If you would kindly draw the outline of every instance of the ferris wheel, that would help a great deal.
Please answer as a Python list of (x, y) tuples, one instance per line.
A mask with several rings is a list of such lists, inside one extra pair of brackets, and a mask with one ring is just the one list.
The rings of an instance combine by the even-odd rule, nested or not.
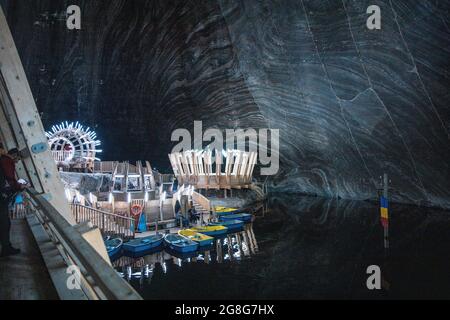
[(101, 153), (103, 151), (96, 148), (101, 145), (101, 141), (97, 139), (97, 134), (88, 127), (84, 128), (79, 122), (73, 123), (69, 123), (66, 121), (52, 127), (50, 131), (46, 132), (50, 149), (57, 163), (66, 163), (70, 164), (75, 163), (82, 165), (84, 163), (92, 163), (95, 161), (101, 161), (96, 156), (97, 153)]

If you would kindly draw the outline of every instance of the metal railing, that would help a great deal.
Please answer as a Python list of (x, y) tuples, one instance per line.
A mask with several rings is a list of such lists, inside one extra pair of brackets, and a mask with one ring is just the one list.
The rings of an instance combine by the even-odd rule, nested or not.
[(119, 275), (113, 268), (91, 245), (83, 236), (77, 228), (69, 223), (45, 198), (43, 195), (39, 195), (33, 190), (29, 190), (28, 193), (30, 207), (34, 212), (58, 250), (67, 265), (79, 267), (80, 273), (80, 287), (88, 299), (97, 300), (142, 300), (141, 296), (126, 282)]
[(70, 204), (72, 212), (76, 222), (80, 223), (89, 221), (100, 229), (104, 235), (115, 236), (120, 236), (126, 238), (134, 238), (135, 234), (134, 222), (134, 218), (129, 217), (115, 214), (108, 212), (103, 211), (93, 208), (85, 206), (78, 204)]

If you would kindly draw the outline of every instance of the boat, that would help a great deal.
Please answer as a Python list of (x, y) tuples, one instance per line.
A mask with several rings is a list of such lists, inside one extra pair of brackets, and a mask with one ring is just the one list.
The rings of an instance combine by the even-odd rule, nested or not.
[(210, 223), (207, 225), (214, 226), (223, 226), (228, 228), (228, 233), (231, 233), (236, 232), (240, 230), (244, 227), (244, 221), (240, 220), (224, 220), (226, 221), (214, 222)]
[(253, 216), (251, 214), (245, 213), (239, 213), (241, 214), (236, 214), (223, 216), (219, 217), (220, 222), (221, 221), (240, 220), (244, 222), (245, 223), (251, 222)]
[(167, 248), (164, 249), (166, 253), (172, 256), (183, 260), (186, 259), (198, 257), (199, 253), (200, 252), (195, 251), (189, 252), (179, 252), (171, 249), (167, 247)]
[(184, 229), (186, 230), (181, 230), (177, 233), (180, 235), (198, 243), (200, 247), (209, 246), (213, 245), (214, 238), (210, 236), (203, 234), (191, 229)]
[(205, 235), (214, 237), (222, 235), (227, 233), (228, 232), (228, 228), (224, 226), (220, 225), (215, 225), (217, 226), (208, 226), (194, 227), (190, 229), (192, 230)]
[(215, 212), (217, 216), (219, 216), (235, 214), (239, 213), (241, 210), (236, 208), (232, 208), (220, 206), (216, 206), (215, 208)]
[(127, 242), (123, 244), (123, 248), (125, 252), (131, 253), (135, 254), (149, 251), (160, 246), (163, 242), (164, 236), (163, 234), (157, 233), (157, 234), (146, 237), (134, 239)]
[(178, 234), (166, 234), (164, 238), (165, 245), (170, 249), (175, 251), (176, 252), (183, 253), (194, 252), (198, 249), (199, 245), (198, 243), (189, 239)]
[(104, 241), (107, 252), (110, 259), (118, 258), (122, 250), (123, 242), (124, 241), (120, 238), (108, 238), (108, 239)]

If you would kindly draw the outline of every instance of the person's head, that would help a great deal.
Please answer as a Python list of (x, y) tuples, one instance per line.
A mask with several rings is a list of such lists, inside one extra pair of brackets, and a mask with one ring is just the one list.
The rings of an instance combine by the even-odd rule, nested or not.
[(20, 153), (18, 149), (17, 148), (13, 148), (8, 151), (8, 155), (16, 162), (18, 162), (20, 159)]

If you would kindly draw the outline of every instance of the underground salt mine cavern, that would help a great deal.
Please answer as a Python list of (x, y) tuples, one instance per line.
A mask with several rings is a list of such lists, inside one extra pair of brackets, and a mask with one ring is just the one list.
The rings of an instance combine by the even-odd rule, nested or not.
[[(1, 210), (0, 300), (248, 300), (345, 300), (450, 299), (450, 1), (421, 0), (285, 0), (111, 1), (0, 0), (0, 157)], [(174, 313), (204, 312), (181, 303)], [(260, 306), (255, 312), (277, 312)]]

